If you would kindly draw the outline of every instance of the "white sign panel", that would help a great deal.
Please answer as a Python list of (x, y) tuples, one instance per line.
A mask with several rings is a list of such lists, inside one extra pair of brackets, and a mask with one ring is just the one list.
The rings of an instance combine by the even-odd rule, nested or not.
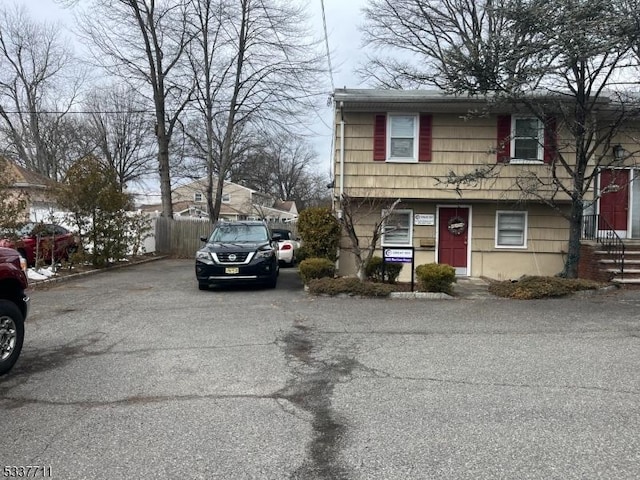
[(413, 253), (411, 249), (384, 249), (384, 259), (389, 262), (406, 263), (412, 263)]
[(435, 225), (435, 214), (415, 214), (414, 217), (414, 225), (418, 225), (431, 226)]

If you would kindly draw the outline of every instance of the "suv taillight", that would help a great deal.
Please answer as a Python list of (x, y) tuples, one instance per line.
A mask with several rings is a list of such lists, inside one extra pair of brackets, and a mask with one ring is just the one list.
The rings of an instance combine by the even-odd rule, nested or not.
[(283, 244), (280, 248), (280, 250), (288, 250), (292, 249), (292, 245), (288, 244)]

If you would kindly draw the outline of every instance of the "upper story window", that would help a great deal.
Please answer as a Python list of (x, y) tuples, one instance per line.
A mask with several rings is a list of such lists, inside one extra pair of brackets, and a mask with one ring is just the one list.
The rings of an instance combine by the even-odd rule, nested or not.
[(397, 115), (393, 114), (388, 116), (388, 128), (389, 136), (387, 161), (409, 161), (413, 162), (417, 161), (416, 153), (417, 151), (417, 133), (418, 119), (416, 115)]
[(536, 117), (523, 116), (499, 115), (497, 119), (497, 138), (496, 161), (502, 163), (552, 163), (558, 152), (557, 143), (557, 125), (555, 117), (551, 116), (544, 117), (544, 121)]
[(532, 117), (512, 117), (512, 124), (511, 157), (511, 162), (528, 161), (542, 162), (543, 158), (544, 132), (544, 126), (538, 118)]
[(387, 114), (376, 114), (374, 120), (373, 157), (374, 161), (381, 161), (402, 163), (427, 162), (431, 161), (432, 138), (432, 122), (431, 115), (425, 114), (412, 114), (391, 113)]
[(221, 199), (222, 203), (229, 203), (230, 201), (230, 194), (226, 193), (228, 194), (223, 193)]
[(386, 220), (383, 227), (382, 242), (382, 246), (412, 246), (412, 228), (413, 210), (395, 210)]
[(194, 195), (194, 202), (198, 203), (203, 201), (203, 194), (200, 192), (195, 192)]

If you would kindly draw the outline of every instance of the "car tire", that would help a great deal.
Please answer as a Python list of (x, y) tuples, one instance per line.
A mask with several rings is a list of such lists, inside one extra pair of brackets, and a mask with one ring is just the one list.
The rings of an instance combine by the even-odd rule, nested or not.
[(16, 362), (20, 354), (23, 345), (24, 337), (24, 318), (18, 307), (12, 302), (5, 300), (0, 300), (0, 376), (9, 372)]
[(274, 289), (275, 289), (277, 285), (278, 275), (279, 272), (278, 272), (270, 278), (269, 279), (266, 284), (267, 288)]
[(198, 285), (199, 290), (209, 290), (209, 284), (201, 282), (199, 282)]

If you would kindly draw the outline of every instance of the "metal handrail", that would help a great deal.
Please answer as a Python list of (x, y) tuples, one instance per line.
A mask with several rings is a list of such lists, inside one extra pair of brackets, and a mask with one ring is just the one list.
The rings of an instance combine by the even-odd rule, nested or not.
[(598, 214), (583, 215), (583, 221), (582, 238), (588, 240), (594, 240), (598, 242), (606, 253), (611, 256), (617, 269), (619, 269), (621, 277), (624, 277), (625, 250), (625, 245), (621, 237), (617, 234), (615, 230), (604, 217)]

